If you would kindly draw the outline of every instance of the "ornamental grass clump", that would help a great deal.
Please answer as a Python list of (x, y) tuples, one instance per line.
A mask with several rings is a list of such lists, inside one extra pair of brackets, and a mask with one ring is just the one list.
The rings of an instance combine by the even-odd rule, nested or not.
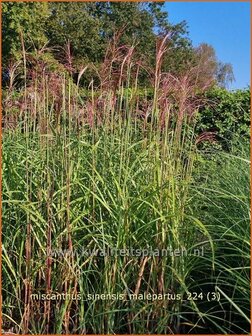
[[(3, 327), (16, 333), (51, 334), (116, 334), (145, 333), (168, 334), (191, 330), (193, 326), (206, 330), (212, 313), (206, 310), (198, 301), (188, 299), (192, 290), (192, 281), (195, 272), (204, 272), (203, 258), (207, 259), (207, 273), (210, 277), (211, 292), (223, 291), (221, 281), (213, 288), (213, 281), (221, 278), (221, 272), (225, 270), (225, 262), (216, 261), (218, 240), (213, 233), (213, 224), (205, 223), (197, 211), (192, 211), (197, 195), (192, 193), (195, 183), (195, 163), (198, 159), (197, 140), (194, 130), (199, 106), (196, 66), (180, 78), (162, 72), (162, 58), (168, 47), (169, 35), (157, 44), (156, 68), (148, 71), (149, 80), (153, 86), (151, 99), (147, 91), (139, 86), (139, 71), (145, 71), (145, 66), (134, 59), (134, 46), (117, 46), (116, 41), (112, 41), (102, 67), (97, 70), (92, 64), (84, 65), (75, 84), (68, 72), (74, 71), (70, 65), (71, 57), (64, 72), (50, 70), (45, 63), (38, 60), (35, 68), (29, 65), (32, 56), (23, 49), (23, 69), (18, 65), (13, 68), (13, 77), (16, 70), (22, 71), (25, 81), (19, 88), (18, 109), (14, 109), (10, 102), (15, 89), (14, 82), (10, 83), (8, 94), (4, 103), (5, 123), (14, 118), (16, 126), (3, 129)], [(96, 74), (84, 92), (81, 87), (81, 80), (88, 68)], [(244, 319), (247, 313), (225, 292), (230, 309), (236, 309)], [(195, 256), (192, 249), (207, 246), (207, 251), (204, 256)], [(217, 331), (226, 330), (221, 319), (213, 321)], [(164, 257), (158, 253), (165, 250), (169, 251)], [(111, 255), (103, 251), (118, 251)], [(223, 223), (218, 229), (224, 233)], [(215, 302), (218, 311), (222, 307)], [(142, 253), (147, 250), (157, 253)], [(138, 251), (137, 256), (131, 251)]]

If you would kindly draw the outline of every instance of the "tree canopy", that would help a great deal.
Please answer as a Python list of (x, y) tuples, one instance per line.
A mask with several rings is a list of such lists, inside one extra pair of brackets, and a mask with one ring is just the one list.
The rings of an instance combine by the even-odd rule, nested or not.
[(127, 3), (123, 2), (51, 2), (47, 3), (35, 2), (21, 3), (7, 2), (2, 4), (2, 25), (3, 37), (2, 41), (3, 61), (3, 68), (6, 68), (11, 61), (15, 61), (21, 57), (21, 39), (25, 41), (25, 49), (42, 48), (47, 42), (47, 47), (51, 48), (51, 54), (58, 62), (64, 62), (63, 51), (67, 44), (74, 64), (89, 62), (99, 64), (103, 62), (109, 42), (114, 35), (118, 35), (118, 46), (134, 45), (138, 59), (143, 59), (148, 66), (155, 67), (155, 54), (157, 39), (162, 37), (169, 33), (169, 38), (167, 47), (168, 51), (163, 62), (164, 71), (179, 75), (200, 62), (205, 65), (201, 75), (213, 78), (223, 86), (233, 79), (232, 68), (231, 64), (223, 64), (218, 61), (213, 48), (204, 44), (197, 48), (193, 47), (187, 31), (186, 21), (174, 25), (170, 24), (168, 14), (164, 9), (164, 3), (160, 2)]

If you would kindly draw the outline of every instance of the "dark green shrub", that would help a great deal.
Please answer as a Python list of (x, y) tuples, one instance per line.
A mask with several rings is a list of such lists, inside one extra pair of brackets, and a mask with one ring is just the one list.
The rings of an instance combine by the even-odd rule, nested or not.
[(206, 93), (205, 94), (204, 98), (206, 102), (200, 110), (199, 117), (199, 121), (197, 129), (198, 133), (207, 132), (212, 132), (216, 134), (216, 139), (222, 144), (223, 148), (229, 148), (229, 144), (231, 140), (234, 141), (243, 139), (248, 142), (250, 135), (250, 88), (240, 90), (230, 91), (218, 87), (216, 87)]

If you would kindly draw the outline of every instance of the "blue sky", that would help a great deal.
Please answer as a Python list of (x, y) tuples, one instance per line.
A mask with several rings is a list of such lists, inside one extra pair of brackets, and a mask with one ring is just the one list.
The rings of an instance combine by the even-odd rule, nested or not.
[(169, 14), (169, 21), (172, 23), (177, 23), (185, 20), (188, 25), (189, 35), (195, 47), (202, 42), (210, 44), (215, 48), (218, 59), (223, 62), (232, 64), (236, 81), (230, 87), (230, 89), (242, 88), (247, 87), (250, 83), (250, 3), (246, 2), (166, 2), (165, 7)]

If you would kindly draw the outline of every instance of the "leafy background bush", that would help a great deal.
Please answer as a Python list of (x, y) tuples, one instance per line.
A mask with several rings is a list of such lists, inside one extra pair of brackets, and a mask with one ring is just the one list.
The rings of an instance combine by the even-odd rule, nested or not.
[(233, 141), (249, 141), (250, 137), (250, 88), (231, 91), (220, 87), (215, 87), (212, 89), (207, 91), (204, 95), (205, 101), (204, 105), (200, 108), (199, 115), (199, 122), (197, 127), (197, 131), (199, 134), (203, 132), (212, 132), (216, 134), (217, 138), (226, 150), (231, 146), (227, 144)]

